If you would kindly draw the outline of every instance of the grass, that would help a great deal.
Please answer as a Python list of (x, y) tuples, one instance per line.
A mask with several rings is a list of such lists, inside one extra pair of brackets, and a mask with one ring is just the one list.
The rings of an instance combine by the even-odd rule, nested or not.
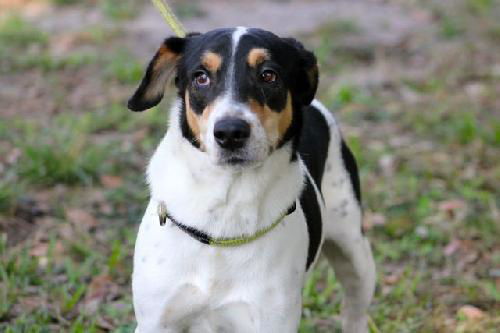
[[(39, 69), (45, 72), (50, 72), (62, 69), (70, 69), (77, 68), (91, 64), (97, 60), (96, 55), (84, 52), (76, 52), (60, 57), (52, 56), (49, 50), (51, 39), (48, 34), (39, 29), (31, 23), (16, 14), (0, 17), (0, 73), (12, 73), (19, 71), (33, 69)], [(92, 34), (93, 30), (88, 33)]]
[(105, 15), (109, 18), (115, 20), (123, 20), (133, 18), (136, 14), (138, 10), (138, 6), (137, 1), (129, 0), (103, 0), (100, 4), (102, 10)]
[[(364, 33), (354, 22), (343, 21), (330, 24), (305, 37), (306, 44), (315, 49), (321, 63), (322, 85), (319, 98), (333, 110), (342, 125), (345, 137), (359, 161), (364, 193), (365, 228), (372, 242), (378, 270), (378, 288), (370, 313), (372, 321), (371, 332), (494, 332), (500, 324), (500, 296), (497, 269), (500, 265), (498, 212), (500, 180), (498, 152), (500, 137), (497, 88), (500, 77), (490, 67), (499, 62), (499, 46), (494, 37), (500, 28), (496, 19), (498, 10), (490, 0), (464, 0), (449, 8), (426, 1), (420, 9), (430, 11), (435, 18), (423, 34), (431, 36), (409, 36), (418, 50), (387, 50), (387, 59), (378, 60), (373, 46), (347, 47), (342, 38)], [(119, 25), (110, 30), (102, 26), (91, 26), (78, 36), (89, 49), (74, 49), (55, 58), (50, 49), (55, 36), (49, 36), (21, 16), (9, 16), (0, 23), (0, 70), (14, 79), (42, 71), (50, 90), (49, 98), (58, 99), (59, 112), (51, 114), (34, 104), (32, 111), (0, 121), (0, 332), (131, 332), (134, 327), (130, 290), (131, 264), (136, 228), (149, 196), (143, 177), (144, 166), (163, 133), (166, 122), (165, 106), (142, 113), (130, 113), (125, 108), (124, 100), (138, 82), (144, 65), (119, 44), (124, 35)], [(322, 260), (304, 287), (304, 309), (300, 332), (338, 332), (342, 290), (332, 271)], [(380, 83), (370, 84), (342, 78), (363, 67), (376, 67), (381, 60), (402, 68), (409, 67), (413, 56), (424, 59), (425, 76), (390, 77)], [(104, 89), (91, 98), (101, 98), (102, 102), (95, 104), (84, 101), (74, 109), (63, 108), (71, 90), (65, 89), (61, 79), (81, 72), (91, 76), (93, 84), (102, 83)], [(127, 6), (108, 1), (99, 5), (118, 21), (129, 17)], [(481, 309), (482, 318), (473, 320), (462, 311), (465, 304)], [(198, 16), (194, 9), (187, 6), (185, 16)], [(56, 1), (68, 7), (74, 1)]]
[(108, 62), (106, 70), (106, 73), (110, 80), (116, 80), (123, 84), (134, 84), (140, 81), (144, 73), (144, 65), (131, 56), (127, 51), (121, 50), (112, 56)]

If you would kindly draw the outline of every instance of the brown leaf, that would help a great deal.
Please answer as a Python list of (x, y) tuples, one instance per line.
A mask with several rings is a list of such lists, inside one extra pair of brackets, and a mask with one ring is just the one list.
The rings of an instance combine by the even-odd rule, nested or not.
[(123, 184), (123, 180), (121, 177), (110, 175), (104, 175), (100, 177), (100, 180), (103, 186), (109, 189), (113, 189), (119, 187)]
[(116, 325), (114, 325), (111, 319), (103, 317), (98, 317), (97, 320), (96, 325), (100, 328), (107, 331), (113, 331), (115, 328), (116, 330)]
[[(38, 264), (41, 268), (45, 268), (49, 261), (48, 254), (49, 256), (49, 243), (45, 242), (46, 241), (41, 241), (36, 244), (30, 249), (29, 254), (34, 257), (38, 257)], [(61, 242), (57, 241), (54, 246), (50, 254), (51, 254), (50, 260), (54, 262), (55, 261), (60, 261), (63, 256), (64, 248)]]
[(469, 320), (477, 320), (482, 318), (486, 315), (483, 311), (476, 307), (471, 305), (463, 305), (458, 311), (459, 314), (462, 315)]
[(22, 155), (21, 150), (17, 148), (13, 148), (7, 155), (5, 159), (7, 163), (12, 165), (16, 163), (21, 156)]
[(21, 306), (22, 310), (24, 313), (28, 312), (28, 313), (39, 308), (43, 308), (46, 304), (44, 300), (40, 297), (36, 296), (26, 296), (28, 297), (23, 297), (18, 300), (19, 305)]
[(381, 226), (385, 224), (386, 222), (386, 218), (384, 215), (377, 213), (367, 212), (364, 217), (363, 222), (363, 231), (367, 231), (372, 229), (373, 227), (377, 226)]
[(46, 255), (48, 250), (49, 245), (46, 243), (38, 243), (32, 247), (29, 253), (31, 256), (38, 257), (42, 257)]
[(98, 222), (93, 215), (86, 211), (82, 209), (77, 208), (67, 209), (66, 215), (67, 219), (73, 224), (87, 228), (93, 228), (97, 226)]
[(462, 200), (456, 199), (452, 199), (454, 200), (450, 200), (442, 201), (439, 205), (439, 210), (443, 212), (449, 216), (451, 218), (452, 218), (456, 217), (457, 213), (466, 209), (466, 203)]
[(52, 38), (50, 42), (50, 48), (53, 55), (57, 57), (65, 55), (78, 45), (79, 41), (78, 35), (74, 33), (67, 33), (63, 34), (60, 34)]
[(439, 209), (443, 211), (447, 211), (459, 209), (465, 207), (465, 202), (461, 200), (457, 199), (452, 199), (454, 200), (450, 200), (442, 201), (439, 205)]
[(393, 285), (399, 282), (403, 274), (403, 271), (401, 270), (397, 270), (397, 271), (385, 276), (383, 279), (385, 285)]
[(460, 249), (461, 245), (461, 241), (457, 239), (452, 239), (445, 247), (443, 251), (443, 253), (447, 256), (449, 256), (453, 254), (458, 250)]
[(116, 293), (116, 285), (112, 281), (110, 275), (104, 274), (94, 277), (89, 285), (83, 304), (84, 309), (89, 313), (93, 313), (97, 311), (98, 307), (102, 302), (106, 300), (108, 295)]

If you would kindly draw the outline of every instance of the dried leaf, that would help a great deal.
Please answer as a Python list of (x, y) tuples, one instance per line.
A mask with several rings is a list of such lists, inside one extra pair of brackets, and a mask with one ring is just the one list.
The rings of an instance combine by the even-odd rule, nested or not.
[(26, 296), (28, 297), (23, 297), (18, 300), (19, 303), (22, 308), (23, 312), (32, 312), (32, 311), (41, 307), (43, 308), (45, 304), (44, 300), (40, 297), (36, 296)]
[(397, 269), (389, 274), (384, 276), (383, 281), (385, 285), (393, 285), (399, 282), (403, 276), (404, 270), (400, 268), (397, 268)]
[(463, 305), (458, 311), (459, 315), (463, 316), (469, 320), (477, 320), (482, 318), (486, 315), (483, 311), (476, 307), (471, 305)]
[(48, 250), (49, 245), (46, 243), (38, 243), (32, 247), (29, 253), (31, 256), (38, 257), (42, 257), (46, 255)]
[(94, 277), (89, 285), (83, 304), (83, 306), (86, 312), (91, 313), (96, 312), (100, 304), (105, 301), (107, 296), (115, 292), (116, 287), (112, 281), (110, 275), (105, 274)]
[(377, 213), (367, 212), (364, 217), (363, 222), (363, 231), (367, 231), (372, 229), (373, 227), (377, 226), (381, 226), (385, 224), (386, 222), (386, 218), (384, 215)]
[(453, 254), (458, 250), (460, 249), (461, 245), (461, 241), (457, 239), (452, 239), (445, 247), (443, 251), (443, 253), (447, 256), (449, 256)]
[(120, 187), (123, 183), (123, 179), (121, 177), (110, 175), (104, 175), (100, 177), (100, 180), (104, 187), (109, 188), (107, 189), (112, 189)]
[(73, 224), (80, 226), (82, 226), (89, 229), (97, 226), (98, 222), (93, 215), (86, 211), (82, 209), (76, 208), (72, 208), (74, 209), (68, 209), (66, 213), (66, 216), (69, 221)]

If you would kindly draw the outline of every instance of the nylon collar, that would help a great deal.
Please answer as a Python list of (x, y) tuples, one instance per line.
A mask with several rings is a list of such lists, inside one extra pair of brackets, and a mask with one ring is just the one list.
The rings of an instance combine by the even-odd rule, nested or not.
[(244, 235), (232, 238), (215, 238), (202, 231), (186, 225), (179, 222), (167, 212), (165, 203), (161, 201), (158, 205), (158, 213), (160, 224), (161, 226), (165, 225), (167, 219), (171, 221), (173, 225), (174, 225), (194, 239), (204, 244), (219, 247), (234, 247), (250, 243), (251, 242), (260, 238), (272, 230), (282, 222), (285, 217), (293, 213), (296, 209), (296, 203), (294, 202), (287, 211), (282, 214), (270, 225), (257, 231), (257, 232), (252, 235)]

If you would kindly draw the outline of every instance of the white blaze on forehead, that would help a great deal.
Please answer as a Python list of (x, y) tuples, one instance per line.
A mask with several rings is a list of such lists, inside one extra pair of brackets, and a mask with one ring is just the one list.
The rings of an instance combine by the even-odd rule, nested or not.
[(242, 36), (247, 32), (247, 28), (243, 27), (239, 26), (241, 27), (237, 27), (233, 33), (232, 38), (233, 43), (232, 48), (232, 55), (234, 59), (234, 54), (235, 56), (237, 46), (241, 37)]
[(245, 120), (254, 126), (258, 120), (250, 111), (249, 107), (246, 105), (238, 102), (234, 100), (235, 82), (234, 78), (235, 70), (235, 57), (239, 42), (242, 36), (247, 33), (247, 28), (243, 27), (237, 27), (232, 34), (232, 41), (231, 54), (229, 58), (229, 63), (226, 75), (226, 91), (222, 93), (220, 97), (214, 102), (213, 111), (209, 116), (208, 127), (204, 141), (206, 143), (209, 150), (217, 146), (213, 136), (213, 129), (217, 121), (226, 117), (237, 117)]
[(231, 96), (233, 91), (234, 77), (235, 55), (236, 55), (237, 47), (241, 37), (247, 32), (247, 28), (243, 27), (237, 27), (233, 33), (232, 36), (232, 52), (228, 69), (227, 76), (226, 81), (227, 79), (227, 89), (229, 93)]
[(239, 27), (232, 32), (232, 49), (227, 71), (225, 91), (221, 95), (213, 104), (213, 111), (210, 113), (205, 133), (202, 136), (209, 156), (217, 161), (219, 157), (219, 147), (215, 140), (213, 133), (215, 125), (219, 120), (228, 117), (234, 117), (246, 121), (250, 126), (252, 130), (244, 151), (240, 153), (250, 160), (258, 161), (263, 159), (267, 154), (269, 146), (265, 130), (256, 114), (252, 112), (248, 104), (236, 100), (234, 95), (236, 82), (234, 78), (235, 74), (235, 59), (241, 38), (248, 32), (247, 28)]

